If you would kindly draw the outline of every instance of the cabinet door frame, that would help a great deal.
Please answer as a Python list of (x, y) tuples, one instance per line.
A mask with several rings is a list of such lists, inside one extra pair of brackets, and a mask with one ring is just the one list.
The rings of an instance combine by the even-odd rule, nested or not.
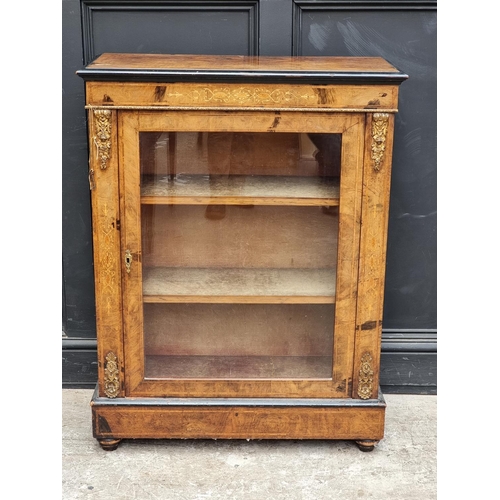
[[(125, 396), (134, 397), (245, 397), (347, 398), (351, 397), (355, 347), (359, 257), (365, 145), (365, 114), (349, 112), (241, 111), (173, 111), (119, 110), (118, 117), (120, 188), (121, 236), (125, 377)], [(332, 378), (326, 379), (198, 379), (144, 379), (144, 348), (142, 306), (141, 226), (139, 132), (209, 132), (213, 131), (250, 132), (342, 133), (342, 164), (340, 188), (339, 224)], [(126, 250), (130, 251), (132, 263), (129, 273), (125, 270), (124, 260)]]

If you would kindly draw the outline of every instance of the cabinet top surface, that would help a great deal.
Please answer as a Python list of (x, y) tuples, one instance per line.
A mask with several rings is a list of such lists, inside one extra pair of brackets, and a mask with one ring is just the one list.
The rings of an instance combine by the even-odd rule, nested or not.
[(76, 74), (87, 80), (142, 81), (190, 81), (199, 80), (232, 81), (236, 80), (245, 81), (298, 81), (310, 83), (383, 83), (398, 84), (405, 80), (407, 76), (381, 57), (312, 57), (300, 56), (290, 57), (189, 55), (104, 53)]

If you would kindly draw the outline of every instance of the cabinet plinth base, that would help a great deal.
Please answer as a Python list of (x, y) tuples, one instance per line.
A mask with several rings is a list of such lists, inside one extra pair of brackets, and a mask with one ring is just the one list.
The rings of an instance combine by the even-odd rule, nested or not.
[(346, 399), (209, 398), (120, 398), (110, 399), (98, 396), (96, 390), (91, 402), (93, 426), (93, 435), (105, 450), (115, 449), (122, 439), (300, 439), (351, 440), (356, 442), (362, 451), (369, 451), (383, 438), (386, 404), (380, 391), (377, 399), (364, 400)]

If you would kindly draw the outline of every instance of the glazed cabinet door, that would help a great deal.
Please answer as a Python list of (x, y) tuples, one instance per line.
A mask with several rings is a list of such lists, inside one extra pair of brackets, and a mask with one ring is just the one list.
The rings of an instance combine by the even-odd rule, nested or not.
[(365, 119), (362, 113), (279, 112), (263, 111), (122, 111), (118, 112), (124, 328), (125, 386), (126, 396), (189, 397), (274, 397), (341, 398), (350, 397), (353, 367)]

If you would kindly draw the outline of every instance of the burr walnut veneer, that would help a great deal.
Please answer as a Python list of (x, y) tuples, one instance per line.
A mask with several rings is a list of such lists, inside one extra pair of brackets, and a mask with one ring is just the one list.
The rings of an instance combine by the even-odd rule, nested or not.
[(379, 390), (379, 368), (392, 144), (399, 85), (408, 77), (381, 58), (197, 56), (122, 54), (104, 54), (78, 73), (85, 80), (89, 133), (98, 348), (98, 384), (91, 403), (94, 435), (104, 449), (114, 449), (123, 438), (343, 439), (356, 441), (361, 449), (370, 450), (384, 435), (385, 402)]

